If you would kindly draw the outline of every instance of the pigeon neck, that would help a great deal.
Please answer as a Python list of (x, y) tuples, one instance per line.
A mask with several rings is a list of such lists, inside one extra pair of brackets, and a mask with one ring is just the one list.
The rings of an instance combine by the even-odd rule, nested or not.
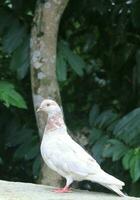
[(53, 114), (49, 114), (48, 117), (46, 128), (47, 131), (52, 131), (57, 129), (58, 128), (65, 127), (65, 123), (64, 122), (62, 113), (51, 113)]

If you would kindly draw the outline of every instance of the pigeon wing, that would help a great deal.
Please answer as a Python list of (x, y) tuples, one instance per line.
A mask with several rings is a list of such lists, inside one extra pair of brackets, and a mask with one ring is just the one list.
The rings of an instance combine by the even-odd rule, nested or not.
[(84, 178), (89, 175), (91, 174), (95, 174), (101, 170), (100, 166), (98, 164), (84, 149), (73, 140), (72, 139), (69, 135), (65, 135), (58, 138), (55, 137), (55, 141), (53, 144), (52, 148), (54, 149), (49, 156), (51, 161), (56, 168), (59, 169), (67, 174), (72, 174), (75, 176), (80, 176)]

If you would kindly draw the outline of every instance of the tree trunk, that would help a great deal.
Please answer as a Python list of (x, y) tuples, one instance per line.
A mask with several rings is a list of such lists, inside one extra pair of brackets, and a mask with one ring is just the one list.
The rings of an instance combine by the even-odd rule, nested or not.
[[(59, 104), (61, 101), (56, 75), (56, 52), (57, 36), (59, 24), (60, 19), (67, 4), (69, 0), (49, 0), (47, 1), (37, 1), (37, 3), (34, 20), (33, 19), (33, 24), (30, 44), (31, 48), (31, 80), (33, 100), (36, 117), (39, 130), (40, 137), (42, 137), (47, 119), (45, 117), (43, 114), (36, 114), (36, 110), (39, 105), (43, 99), (50, 98), (55, 99)], [(59, 175), (58, 175), (43, 164), (41, 176), (40, 181), (41, 183), (56, 186), (60, 185), (61, 179)]]

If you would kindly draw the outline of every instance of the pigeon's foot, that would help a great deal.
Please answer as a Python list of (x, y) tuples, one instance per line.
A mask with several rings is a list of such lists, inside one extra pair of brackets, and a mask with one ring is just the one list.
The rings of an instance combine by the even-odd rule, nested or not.
[(61, 188), (53, 190), (54, 192), (59, 193), (64, 193), (71, 192), (70, 188), (66, 187), (62, 188)]

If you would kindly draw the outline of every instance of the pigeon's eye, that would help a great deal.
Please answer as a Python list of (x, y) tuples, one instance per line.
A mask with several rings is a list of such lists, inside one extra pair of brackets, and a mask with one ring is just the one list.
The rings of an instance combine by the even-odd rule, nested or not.
[(49, 102), (47, 105), (48, 106), (50, 106)]

